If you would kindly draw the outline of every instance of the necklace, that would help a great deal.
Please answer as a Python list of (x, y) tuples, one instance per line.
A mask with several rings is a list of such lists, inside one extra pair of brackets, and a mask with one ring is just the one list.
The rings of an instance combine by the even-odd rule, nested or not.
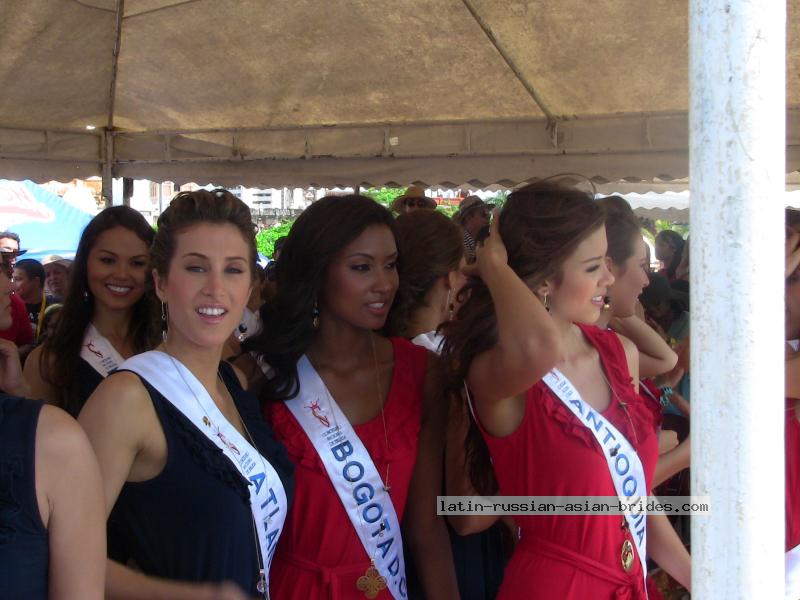
[(383, 396), (382, 384), (381, 382), (374, 339), (374, 334), (370, 332), (370, 338), (374, 369), (375, 373), (377, 390), (377, 396), (380, 407), (380, 412), (384, 433), (385, 449), (387, 457), (386, 466), (386, 471), (384, 481), (384, 490), (389, 494), (391, 490), (389, 480), (389, 473), (390, 463), (389, 456), (390, 450), (388, 438), (388, 432), (386, 424), (384, 407), (385, 407)]
[[(255, 518), (251, 516), (251, 521), (257, 560), (257, 564), (259, 571), (256, 586), (257, 591), (263, 596), (265, 600), (270, 600), (269, 592), (266, 583), (266, 577), (264, 561), (262, 556), (256, 528)], [(186, 380), (174, 357), (169, 351), (167, 347), (167, 343), (165, 338), (164, 343), (165, 354), (169, 357), (174, 369), (178, 374), (187, 389), (191, 392), (192, 396), (203, 414), (203, 421), (204, 425), (213, 431), (215, 429), (213, 421), (211, 420), (205, 407)], [(235, 402), (231, 396), (232, 403), (237, 416), (248, 440), (255, 450), (258, 457), (262, 464), (263, 472), (267, 473), (263, 457), (241, 416)], [(230, 448), (230, 443), (218, 432), (216, 435)], [(224, 388), (227, 389), (218, 369), (217, 374), (218, 380), (222, 383)]]
[[(383, 397), (380, 375), (377, 358), (377, 353), (374, 340), (374, 335), (370, 330), (369, 335), (375, 375), (377, 395), (384, 435), (386, 457), (386, 468), (383, 480), (383, 490), (390, 495), (389, 469), (390, 465), (389, 456), (390, 447), (388, 439), (388, 431), (385, 416), (385, 403)], [(365, 597), (371, 600), (377, 597), (380, 591), (387, 588), (387, 579), (381, 575), (375, 565), (375, 558), (370, 556), (370, 564), (363, 575), (356, 580), (356, 588), (364, 593)], [(334, 418), (334, 425), (338, 430), (339, 426), (335, 411), (331, 411)], [(359, 525), (363, 529), (365, 524), (359, 511)], [(384, 535), (385, 525), (381, 523), (379, 537)]]
[(637, 432), (628, 409), (627, 403), (621, 400), (616, 393), (605, 374), (601, 362), (600, 371), (602, 377), (609, 389), (612, 400), (615, 400), (623, 411), (630, 425), (636, 444), (637, 451), (639, 446), (639, 441)]

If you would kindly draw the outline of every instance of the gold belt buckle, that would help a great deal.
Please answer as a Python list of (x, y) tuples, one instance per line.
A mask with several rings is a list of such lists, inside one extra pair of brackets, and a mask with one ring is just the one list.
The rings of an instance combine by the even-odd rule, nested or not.
[(622, 546), (620, 560), (621, 558), (621, 565), (625, 572), (630, 572), (632, 568), (634, 560), (634, 553), (633, 546), (630, 540), (625, 540)]

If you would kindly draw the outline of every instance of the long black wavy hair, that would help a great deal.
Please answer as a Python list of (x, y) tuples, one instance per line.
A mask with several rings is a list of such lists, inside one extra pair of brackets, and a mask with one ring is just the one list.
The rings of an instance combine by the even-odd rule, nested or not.
[[(105, 209), (92, 219), (82, 233), (74, 261), (71, 268), (69, 289), (55, 331), (43, 344), (39, 366), (42, 378), (57, 390), (57, 405), (76, 418), (87, 398), (80, 397), (80, 384), (76, 376), (84, 334), (94, 314), (95, 300), (88, 284), (88, 257), (98, 238), (103, 232), (118, 226), (130, 230), (150, 248), (155, 232), (138, 211), (126, 206), (113, 206)], [(152, 283), (148, 274), (145, 293), (131, 308), (130, 328), (128, 332), (135, 354), (154, 348), (159, 339), (159, 307), (152, 290)]]
[(333, 257), (372, 225), (386, 225), (395, 236), (395, 222), (390, 212), (370, 198), (358, 195), (327, 196), (314, 203), (301, 214), (293, 225), (277, 261), (276, 274), (277, 294), (263, 305), (260, 312), (262, 327), (258, 334), (245, 341), (244, 350), (254, 352), (274, 370), (264, 383), (261, 394), (263, 401), (287, 400), (295, 397), (299, 391), (296, 363), (307, 350), (316, 333), (313, 323), (315, 305), (321, 294), (326, 273)]

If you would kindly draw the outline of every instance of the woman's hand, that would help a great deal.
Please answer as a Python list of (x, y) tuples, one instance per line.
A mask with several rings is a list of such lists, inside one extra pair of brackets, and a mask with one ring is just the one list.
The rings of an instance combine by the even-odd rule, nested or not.
[(18, 349), (15, 343), (4, 339), (0, 339), (0, 390), (7, 394), (22, 397), (30, 397), (30, 388), (27, 382), (24, 378)]
[(477, 274), (484, 280), (488, 272), (496, 270), (499, 267), (507, 264), (508, 260), (507, 251), (499, 232), (499, 211), (496, 209), (492, 211), (492, 220), (488, 237), (476, 246), (476, 260)]

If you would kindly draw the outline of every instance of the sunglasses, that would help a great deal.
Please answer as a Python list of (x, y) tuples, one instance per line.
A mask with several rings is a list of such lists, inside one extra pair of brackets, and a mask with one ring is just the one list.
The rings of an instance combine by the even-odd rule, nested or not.
[(424, 208), (428, 206), (427, 201), (422, 199), (406, 199), (403, 204), (407, 207), (413, 207)]

